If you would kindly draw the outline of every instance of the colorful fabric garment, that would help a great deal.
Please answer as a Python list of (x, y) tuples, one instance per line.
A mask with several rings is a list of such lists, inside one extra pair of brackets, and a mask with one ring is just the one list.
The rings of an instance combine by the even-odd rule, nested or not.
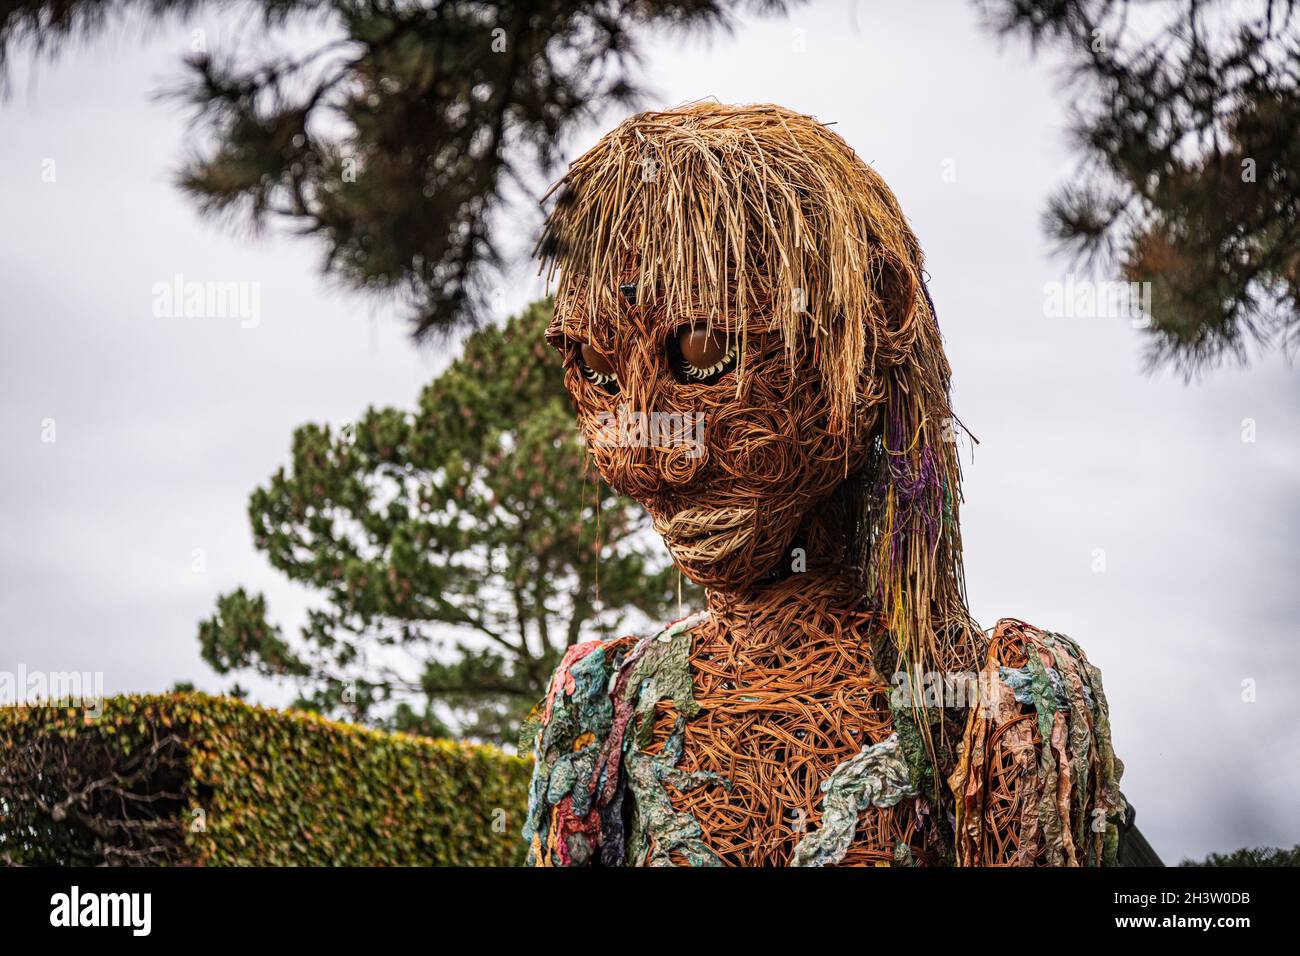
[[(980, 681), (981, 700), (968, 719), (958, 766), (948, 781), (956, 802), (956, 860), (959, 866), (1074, 866), (1115, 865), (1119, 822), (1126, 807), (1118, 786), (1124, 767), (1112, 750), (1108, 707), (1099, 673), (1071, 638), (1032, 627), (1018, 620), (1004, 619), (996, 624)], [(1018, 820), (1018, 826), (1006, 827), (1006, 819)]]
[[(535, 866), (599, 864), (606, 865), (672, 865), (674, 852), (694, 866), (721, 865), (702, 839), (703, 833), (693, 817), (674, 811), (664, 784), (684, 792), (700, 786), (730, 786), (714, 773), (686, 773), (675, 766), (681, 757), (684, 721), (698, 712), (689, 671), (690, 631), (707, 618), (699, 614), (678, 621), (654, 637), (590, 642), (572, 647), (553, 676), (541, 716), (526, 723), (520, 746), (529, 737), (536, 761), (524, 834), (530, 845), (528, 862)], [(658, 754), (647, 753), (656, 703), (671, 699), (679, 716), (676, 728)], [(624, 802), (632, 801), (631, 814), (624, 814)]]
[[(685, 723), (699, 712), (690, 671), (691, 631), (708, 619), (704, 613), (681, 619), (653, 637), (586, 642), (569, 649), (520, 737), (520, 749), (531, 749), (536, 760), (524, 833), (530, 866), (722, 865), (695, 818), (674, 808), (669, 793), (732, 785), (719, 774), (681, 770)], [(940, 809), (957, 824), (952, 859), (957, 865), (1114, 865), (1118, 821), (1125, 807), (1118, 786), (1123, 767), (1111, 748), (1108, 709), (1099, 674), (1072, 640), (1007, 618), (996, 625), (979, 682), (980, 696), (970, 709), (955, 771), (947, 778), (951, 794)], [(920, 749), (898, 732), (842, 761), (822, 783), (821, 819), (793, 850), (790, 866), (833, 866), (845, 858), (865, 811), (919, 799), (918, 781), (933, 777), (912, 766)], [(670, 699), (676, 720), (657, 753), (649, 753), (657, 704)], [(899, 844), (893, 865), (913, 865), (909, 848)], [(905, 732), (910, 725), (896, 717), (895, 726)]]

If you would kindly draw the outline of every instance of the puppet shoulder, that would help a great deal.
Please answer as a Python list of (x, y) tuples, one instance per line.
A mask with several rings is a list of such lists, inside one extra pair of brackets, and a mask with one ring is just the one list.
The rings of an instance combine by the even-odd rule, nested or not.
[[(675, 768), (682, 749), (680, 726), (658, 754), (646, 754), (656, 703), (670, 698), (681, 722), (698, 712), (689, 670), (690, 632), (708, 617), (701, 613), (683, 619), (648, 637), (586, 642), (569, 648), (552, 676), (546, 697), (535, 707), (521, 733), (520, 750), (532, 750), (534, 765), (524, 837), (529, 844), (528, 863), (541, 866), (617, 865), (665, 862), (674, 850), (699, 865), (717, 859), (702, 843), (698, 826), (673, 810), (662, 785), (667, 781), (679, 789), (721, 782), (706, 774), (685, 774)], [(623, 805), (626, 799), (637, 803), (636, 829), (628, 830)]]
[(1079, 644), (1063, 634), (1042, 630), (1017, 619), (1002, 619), (994, 627), (979, 676), (979, 699), (968, 715), (957, 767), (948, 780), (956, 801), (956, 859), (959, 865), (1113, 865), (1116, 861), (1119, 828), (1126, 807), (1118, 786), (1124, 767), (1113, 751), (1108, 707), (1099, 670), (1090, 663)]

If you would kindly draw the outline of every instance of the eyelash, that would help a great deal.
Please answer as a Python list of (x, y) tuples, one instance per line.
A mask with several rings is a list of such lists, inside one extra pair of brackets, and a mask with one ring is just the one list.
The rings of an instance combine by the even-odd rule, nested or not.
[(584, 358), (582, 352), (583, 347), (581, 343), (575, 340), (570, 340), (573, 358), (579, 372), (590, 384), (613, 396), (619, 392), (619, 385), (616, 373), (603, 373), (591, 367)]
[(587, 380), (598, 386), (604, 386), (612, 383), (617, 384), (617, 376), (614, 374), (603, 374), (589, 367), (579, 355), (578, 362), (580, 371)]
[[(679, 382), (694, 384), (711, 384), (736, 366), (739, 352), (739, 342), (734, 339), (730, 341), (727, 351), (717, 363), (705, 368), (697, 367), (683, 356), (677, 338), (673, 337), (667, 342), (670, 364)], [(581, 343), (574, 341), (573, 346), (574, 360), (580, 373), (588, 382), (610, 394), (616, 394), (620, 388), (616, 373), (601, 373), (593, 368), (583, 359)]]
[(703, 382), (709, 379), (719, 377), (735, 365), (738, 355), (739, 346), (737, 341), (733, 339), (730, 343), (727, 351), (718, 362), (707, 368), (699, 368), (679, 354), (677, 364), (678, 369), (683, 376), (693, 382)]

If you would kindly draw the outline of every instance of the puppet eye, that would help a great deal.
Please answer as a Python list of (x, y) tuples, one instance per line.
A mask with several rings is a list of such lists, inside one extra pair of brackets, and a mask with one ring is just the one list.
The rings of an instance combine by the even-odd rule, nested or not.
[(611, 394), (617, 393), (618, 389), (617, 377), (612, 363), (589, 343), (577, 343), (577, 361), (580, 371), (587, 380)]
[(670, 345), (674, 368), (681, 380), (698, 383), (710, 383), (736, 366), (739, 350), (738, 340), (719, 329), (710, 330), (703, 325), (680, 327)]

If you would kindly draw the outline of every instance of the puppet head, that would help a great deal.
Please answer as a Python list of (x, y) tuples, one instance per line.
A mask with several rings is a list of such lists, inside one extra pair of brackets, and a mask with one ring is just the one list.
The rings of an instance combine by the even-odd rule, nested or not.
[(555, 317), (546, 337), (565, 356), (566, 380), (595, 465), (606, 483), (644, 504), (683, 573), (708, 588), (740, 591), (798, 568), (800, 563), (853, 568), (913, 666), (934, 651), (936, 621), (966, 620), (958, 527), (960, 478), (948, 391), (950, 373), (922, 275), (921, 250), (887, 185), (834, 133), (812, 118), (774, 106), (696, 105), (630, 117), (578, 159), (552, 191), (556, 199), (539, 247), (549, 283), (558, 274)]

